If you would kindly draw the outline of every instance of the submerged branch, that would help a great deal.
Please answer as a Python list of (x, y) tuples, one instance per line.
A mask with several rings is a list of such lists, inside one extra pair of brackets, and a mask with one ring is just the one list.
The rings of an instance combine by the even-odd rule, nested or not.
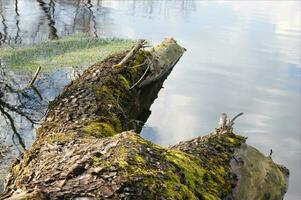
[(33, 86), (41, 70), (41, 66), (39, 66), (36, 71), (32, 79), (29, 84), (29, 87)]

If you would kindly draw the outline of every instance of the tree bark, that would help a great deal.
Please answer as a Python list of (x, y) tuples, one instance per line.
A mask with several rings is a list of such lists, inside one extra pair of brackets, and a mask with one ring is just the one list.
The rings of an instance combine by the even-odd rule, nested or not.
[[(239, 156), (241, 162), (249, 158), (245, 153), (237, 153), (245, 143), (245, 138), (234, 134), (231, 129), (216, 129), (214, 133), (207, 136), (184, 142), (169, 148), (161, 147), (143, 139), (139, 135), (141, 128), (140, 124), (145, 122), (150, 113), (149, 109), (162, 86), (164, 80), (185, 50), (172, 39), (166, 39), (158, 46), (148, 51), (140, 48), (133, 56), (119, 67), (115, 67), (129, 52), (125, 52), (113, 55), (102, 61), (91, 66), (77, 79), (68, 85), (61, 94), (50, 104), (45, 121), (37, 131), (37, 138), (32, 147), (21, 155), (12, 165), (5, 184), (5, 190), (0, 199), (151, 199), (235, 199), (241, 188), (240, 176), (242, 166), (231, 162)], [(274, 189), (282, 192), (270, 194), (267, 188), (255, 190), (269, 199), (281, 198), (285, 192), (286, 184), (286, 177), (284, 171), (272, 161), (266, 164), (272, 167), (268, 174), (263, 174), (260, 178), (264, 180), (265, 176), (274, 176), (265, 183), (275, 184)], [(131, 87), (143, 77), (140, 87)], [(248, 181), (253, 178), (246, 176)], [(271, 158), (261, 158), (265, 161)]]

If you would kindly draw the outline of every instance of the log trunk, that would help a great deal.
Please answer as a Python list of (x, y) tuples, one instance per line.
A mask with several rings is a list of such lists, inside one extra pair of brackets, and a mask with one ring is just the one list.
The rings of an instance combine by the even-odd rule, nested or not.
[[(150, 50), (139, 49), (125, 61), (118, 65), (124, 57), (129, 57), (127, 52), (120, 53), (109, 57), (103, 61), (95, 64), (85, 71), (79, 78), (68, 85), (61, 94), (50, 104), (45, 121), (37, 131), (37, 138), (32, 147), (21, 155), (12, 165), (5, 184), (5, 190), (0, 199), (173, 199), (234, 199), (238, 196), (242, 199), (249, 199), (241, 194), (242, 186), (246, 181), (238, 176), (246, 177), (248, 183), (253, 184), (252, 176), (242, 176), (245, 165), (232, 163), (236, 155), (240, 159), (236, 162), (243, 162), (249, 159), (247, 151), (241, 151), (245, 142), (245, 138), (234, 134), (231, 129), (222, 130), (216, 129), (215, 133), (205, 137), (200, 137), (169, 148), (161, 147), (143, 139), (139, 135), (141, 128), (140, 123), (145, 122), (150, 113), (149, 109), (169, 72), (185, 51), (172, 39), (166, 39), (162, 44)], [(259, 163), (265, 161), (265, 169), (259, 169), (255, 172), (260, 174), (261, 183), (270, 186), (274, 183), (273, 193), (269, 191), (270, 187), (259, 188), (253, 191), (268, 199), (280, 199), (285, 192), (286, 182), (285, 169), (278, 166), (270, 158), (260, 157)], [(269, 170), (262, 173), (268, 166)], [(265, 180), (266, 175), (271, 178)], [(141, 79), (141, 84), (136, 85)]]

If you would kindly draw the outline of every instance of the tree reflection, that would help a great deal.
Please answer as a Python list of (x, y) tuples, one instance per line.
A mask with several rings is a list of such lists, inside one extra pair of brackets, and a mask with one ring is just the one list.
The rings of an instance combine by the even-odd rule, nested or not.
[[(12, 44), (17, 44), (38, 42), (47, 39), (53, 40), (59, 38), (59, 36), (68, 35), (80, 32), (88, 33), (96, 37), (105, 35), (115, 36), (111, 28), (114, 23), (114, 17), (112, 17), (115, 11), (110, 5), (111, 1), (93, 0), (37, 0), (33, 1), (21, 0), (0, 0), (0, 46), (12, 46)], [(36, 124), (43, 115), (47, 106), (48, 100), (43, 99), (42, 95), (39, 95), (39, 90), (33, 87), (29, 88), (26, 85), (30, 79), (30, 75), (21, 75), (21, 79), (10, 69), (2, 63), (0, 57), (0, 110), (1, 116), (7, 123), (13, 133), (14, 137), (23, 148), (27, 148), (20, 133), (20, 128), (16, 123), (16, 118), (22, 118), (32, 125)], [(169, 10), (173, 9), (180, 12), (184, 15), (190, 9), (194, 7), (193, 2), (189, 0), (184, 0), (175, 2), (146, 0), (148, 1), (133, 0), (124, 2), (113, 2), (120, 9), (127, 8), (126, 12), (135, 16), (151, 18), (157, 15), (168, 15)], [(32, 9), (33, 14), (30, 21), (26, 21), (22, 11)], [(35, 9), (34, 6), (39, 6), (39, 10)]]
[(3, 28), (3, 32), (4, 33), (0, 32), (0, 45), (1, 47), (2, 43), (5, 43), (7, 39), (8, 32), (7, 29), (8, 31), (8, 26), (7, 26), (5, 17), (3, 13), (2, 3), (0, 1), (0, 15), (2, 19), (1, 21)]
[(19, 78), (12, 73), (8, 73), (6, 69), (0, 60), (0, 117), (6, 120), (13, 133), (12, 137), (12, 141), (16, 144), (14, 139), (16, 138), (19, 145), (24, 149), (26, 149), (25, 143), (22, 137), (17, 128), (15, 120), (18, 118), (22, 118), (26, 120), (32, 125), (38, 124), (40, 119), (43, 115), (43, 110), (45, 110), (41, 108), (45, 106), (40, 98), (32, 88), (28, 87), (20, 88), (22, 87), (17, 80)]
[(88, 0), (87, 3), (88, 4), (84, 4), (87, 8), (89, 12), (89, 17), (88, 21), (90, 22), (90, 20), (93, 24), (93, 29), (94, 29), (93, 33), (95, 37), (98, 37), (97, 31), (96, 18), (94, 14), (92, 9), (93, 7), (92, 2), (91, 4), (91, 0)]
[(15, 44), (19, 43), (20, 45), (22, 41), (22, 40), (20, 36), (20, 25), (19, 27), (20, 21), (20, 15), (18, 9), (18, 0), (15, 0), (15, 14), (16, 14), (15, 18), (17, 31), (16, 30), (16, 35), (14, 39), (15, 40)]
[[(57, 39), (61, 36), (73, 34), (79, 32), (85, 32), (97, 37), (101, 35), (109, 36), (114, 36), (113, 30), (110, 30), (115, 21), (111, 16), (114, 11), (115, 4), (123, 12), (129, 13), (133, 16), (152, 18), (158, 15), (169, 18), (169, 14), (174, 11), (186, 17), (190, 11), (195, 9), (195, 2), (191, 0), (183, 0), (174, 2), (166, 0), (158, 1), (149, 0), (115, 1), (89, 0), (37, 0), (33, 1), (23, 0), (0, 0), (0, 15), (1, 19), (0, 26), (0, 46), (13, 44), (31, 43), (48, 39), (52, 40)], [(29, 21), (22, 17), (24, 11), (29, 9), (32, 10), (33, 14)], [(40, 8), (40, 11), (34, 8), (37, 4)], [(15, 17), (11, 18), (13, 11)], [(109, 7), (113, 2), (113, 8)], [(22, 28), (20, 25), (22, 22)]]
[(59, 38), (57, 33), (57, 29), (55, 27), (54, 13), (55, 11), (55, 4), (53, 0), (50, 0), (49, 4), (48, 5), (42, 0), (37, 0), (46, 17), (48, 21), (49, 32), (48, 35), (48, 39), (53, 40), (57, 39)]

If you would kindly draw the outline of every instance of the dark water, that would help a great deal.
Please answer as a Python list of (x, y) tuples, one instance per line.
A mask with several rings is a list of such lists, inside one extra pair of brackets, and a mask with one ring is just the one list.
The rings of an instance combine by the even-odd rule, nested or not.
[[(300, 1), (254, 1), (212, 2), (183, 0), (177, 1), (72, 1), (63, 0), (49, 1), (18, 0), (14, 1), (6, 0), (0, 0), (0, 42), (2, 46), (17, 44), (29, 44), (76, 33), (83, 32), (99, 37), (145, 38), (155, 43), (160, 42), (164, 37), (172, 36), (188, 50), (172, 72), (151, 109), (152, 113), (142, 133), (143, 136), (163, 145), (167, 145), (208, 133), (217, 125), (219, 114), (225, 112), (232, 116), (239, 112), (245, 112), (244, 116), (237, 121), (236, 131), (249, 137), (247, 142), (267, 154), (273, 149), (273, 160), (288, 167), (291, 171), (289, 190), (285, 198), (287, 200), (299, 199), (301, 195), (300, 188), (301, 183), (300, 164), (300, 81), (301, 77), (300, 54)], [(51, 100), (64, 84), (64, 80), (56, 87), (54, 92), (47, 91)], [(26, 74), (19, 74), (19, 80), (26, 79)], [(55, 76), (50, 76), (49, 80), (57, 80), (62, 79)], [(46, 91), (47, 87), (42, 85), (39, 90)], [(22, 127), (22, 121), (17, 125)]]

